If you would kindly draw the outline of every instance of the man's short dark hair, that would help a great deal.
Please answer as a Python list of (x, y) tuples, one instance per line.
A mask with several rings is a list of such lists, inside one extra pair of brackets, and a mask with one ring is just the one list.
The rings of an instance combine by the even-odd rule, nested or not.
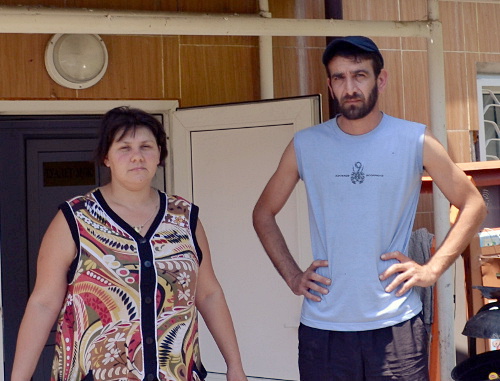
[(378, 77), (384, 65), (384, 60), (376, 44), (372, 40), (367, 37), (361, 36), (347, 36), (332, 40), (326, 48), (323, 54), (322, 61), (329, 73), (328, 65), (332, 58), (336, 56), (347, 58), (352, 58), (356, 60), (371, 60), (375, 75)]

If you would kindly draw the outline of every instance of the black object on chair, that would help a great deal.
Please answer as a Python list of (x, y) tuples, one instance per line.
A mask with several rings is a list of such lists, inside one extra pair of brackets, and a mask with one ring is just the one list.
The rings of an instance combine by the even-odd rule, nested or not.
[(500, 339), (500, 287), (496, 287), (474, 286), (473, 288), (479, 289), (484, 297), (488, 299), (497, 299), (496, 301), (486, 304), (470, 319), (467, 322), (462, 333), (470, 338), (470, 347), (471, 357), (456, 366), (453, 370), (451, 375), (454, 381), (481, 381), (500, 380), (500, 350), (496, 350), (482, 353), (478, 355), (476, 353), (476, 338)]

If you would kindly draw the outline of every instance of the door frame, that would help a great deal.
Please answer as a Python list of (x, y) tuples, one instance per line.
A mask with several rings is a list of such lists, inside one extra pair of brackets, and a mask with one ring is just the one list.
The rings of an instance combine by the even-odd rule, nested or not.
[[(5, 100), (0, 100), (0, 115), (7, 115), (100, 115), (115, 107), (124, 106), (124, 105), (141, 109), (150, 113), (162, 115), (168, 138), (171, 124), (173, 112), (180, 106), (178, 100), (54, 100), (17, 100), (13, 101)], [(0, 376), (4, 374), (4, 338), (3, 327), (4, 325), (2, 293), (0, 291)], [(167, 192), (172, 188), (172, 155), (169, 155), (165, 167), (165, 175), (167, 186)], [(0, 286), (2, 283), (2, 271), (0, 262)], [(169, 140), (167, 140), (168, 147), (170, 145)]]

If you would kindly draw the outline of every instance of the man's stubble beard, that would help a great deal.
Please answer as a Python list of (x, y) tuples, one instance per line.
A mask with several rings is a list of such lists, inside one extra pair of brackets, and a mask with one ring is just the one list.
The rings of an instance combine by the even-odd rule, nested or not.
[(354, 120), (361, 119), (368, 115), (372, 111), (376, 104), (378, 100), (378, 89), (377, 85), (375, 85), (368, 96), (368, 100), (366, 101), (358, 95), (344, 97), (343, 100), (354, 99), (359, 99), (363, 101), (362, 106), (351, 105), (347, 107), (343, 107), (343, 103), (337, 101), (340, 113), (344, 117), (349, 120)]

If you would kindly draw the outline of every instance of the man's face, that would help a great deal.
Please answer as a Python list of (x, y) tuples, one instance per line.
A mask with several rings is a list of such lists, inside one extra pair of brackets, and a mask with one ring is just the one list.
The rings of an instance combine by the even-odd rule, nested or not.
[(332, 96), (338, 101), (340, 112), (344, 117), (350, 120), (360, 119), (368, 115), (374, 108), (378, 100), (378, 83), (374, 73), (372, 64), (370, 60), (364, 60), (358, 61), (348, 58), (337, 56), (332, 59), (328, 65), (330, 76), (328, 83)]

